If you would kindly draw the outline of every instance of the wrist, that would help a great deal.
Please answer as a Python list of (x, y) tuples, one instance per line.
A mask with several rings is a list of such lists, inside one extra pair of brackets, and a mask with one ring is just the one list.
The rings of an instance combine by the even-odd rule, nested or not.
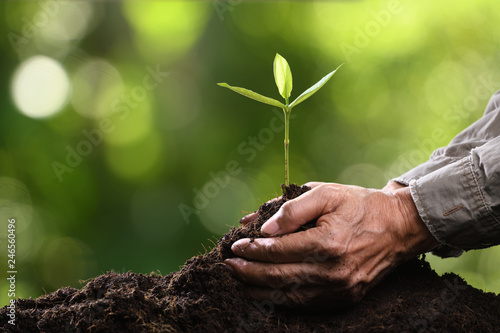
[(401, 212), (402, 224), (402, 231), (400, 236), (400, 240), (403, 245), (402, 260), (407, 260), (418, 255), (430, 251), (440, 244), (431, 233), (421, 218), (411, 195), (409, 187), (396, 183), (401, 186), (392, 192), (398, 201), (399, 211)]
[(384, 192), (394, 194), (398, 190), (406, 187), (408, 186), (401, 183), (394, 181), (392, 181), (388, 183), (387, 184), (382, 190)]

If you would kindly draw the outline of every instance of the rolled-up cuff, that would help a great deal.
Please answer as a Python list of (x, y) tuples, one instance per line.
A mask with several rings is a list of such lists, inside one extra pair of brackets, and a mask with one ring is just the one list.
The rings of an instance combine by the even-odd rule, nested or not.
[(411, 194), (420, 216), (427, 227), (431, 233), (440, 243), (440, 245), (433, 249), (432, 253), (443, 258), (448, 257), (458, 257), (464, 252), (462, 250), (453, 246), (454, 245), (447, 244), (441, 233), (437, 233), (433, 223), (429, 217), (428, 209), (421, 199), (419, 191), (417, 187), (417, 180), (412, 180), (409, 185)]
[(484, 210), (480, 202), (481, 194), (481, 188), (478, 186), (471, 155), (419, 178), (410, 181), (409, 185), (413, 199), (422, 219), (433, 235), (442, 245), (432, 252), (442, 257), (458, 256), (465, 250), (474, 249), (491, 246), (490, 237), (493, 230), (488, 215)]

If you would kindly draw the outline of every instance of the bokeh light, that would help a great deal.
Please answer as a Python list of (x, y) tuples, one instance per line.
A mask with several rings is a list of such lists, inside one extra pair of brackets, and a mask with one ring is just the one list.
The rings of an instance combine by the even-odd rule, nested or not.
[(72, 96), (72, 105), (75, 111), (82, 116), (93, 119), (100, 118), (111, 115), (115, 104), (119, 102), (124, 92), (124, 85), (122, 77), (116, 68), (104, 59), (90, 59), (80, 66), (72, 78), (74, 92)]
[(229, 227), (237, 225), (238, 221), (242, 217), (241, 210), (242, 207), (251, 207), (255, 204), (253, 195), (248, 185), (234, 177), (228, 176), (210, 180), (198, 189), (194, 189), (195, 199), (199, 204), (200, 211), (199, 216), (200, 220), (205, 228), (211, 232), (217, 234), (222, 234), (228, 231)]
[(203, 110), (203, 105), (201, 100), (197, 98), (191, 98), (192, 87), (198, 85), (199, 75), (198, 68), (192, 68), (196, 66), (190, 66), (188, 71), (169, 73), (170, 74), (166, 82), (162, 83), (161, 90), (169, 93), (158, 94), (158, 102), (163, 106), (162, 111), (157, 113), (157, 118), (161, 127), (166, 130), (178, 130), (188, 125), (197, 119), (199, 115)]
[[(481, 116), (491, 94), (500, 89), (498, 16), (500, 3), (491, 1), (457, 2), (453, 0), (408, 2), (376, 0), (336, 2), (154, 1), (97, 2), (17, 1), (0, 2), (0, 25), (6, 36), (0, 44), (4, 77), (0, 114), (0, 220), (15, 217), (19, 222), (19, 259), (23, 268), (19, 286), (21, 295), (37, 296), (111, 269), (169, 273), (225, 231), (245, 214), (279, 194), (284, 177), (283, 130), (273, 130), (274, 137), (263, 143), (258, 134), (269, 130), (274, 110), (222, 90), (216, 83), (225, 81), (279, 98), (272, 75), (271, 64), (276, 51), (285, 56), (291, 65), (294, 81), (293, 98), (339, 64), (345, 63), (334, 77), (320, 92), (293, 111), (291, 126), (290, 173), (292, 182), (327, 181), (377, 188), (429, 158), (435, 148), (445, 145), (461, 130)], [(461, 258), (441, 260), (429, 254), (430, 263), (440, 274), (451, 270), (463, 276), (470, 284), (500, 293), (500, 274), (495, 264), (500, 256), (499, 247), (467, 252)], [(212, 174), (222, 171), (229, 161), (237, 162), (242, 171), (215, 189)], [(180, 210), (179, 203), (200, 207), (187, 219)], [(0, 229), (0, 245), (7, 233)], [(197, 194), (207, 191), (206, 201)], [(0, 294), (6, 285), (0, 280)]]
[(169, 155), (164, 149), (160, 138), (157, 133), (152, 132), (145, 137), (127, 145), (113, 146), (108, 146), (106, 152), (106, 160), (111, 171), (120, 178), (131, 181), (135, 181), (143, 179), (153, 179), (158, 173), (162, 171), (163, 161), (163, 153), (168, 156), (168, 163), (172, 165), (175, 163), (175, 155)]
[(105, 142), (111, 145), (117, 146), (120, 145), (127, 145), (144, 138), (150, 134), (153, 129), (153, 112), (151, 102), (148, 97), (146, 91), (144, 91), (144, 96), (139, 99), (134, 98), (133, 88), (127, 90), (128, 92), (125, 99), (122, 94), (119, 99), (115, 100), (114, 107), (110, 109), (114, 111), (112, 119), (110, 118), (112, 122), (111, 129), (104, 138)]
[[(0, 221), (6, 221), (9, 219), (16, 218), (19, 222), (17, 226), (17, 231), (22, 231), (28, 227), (32, 219), (33, 210), (31, 196), (29, 191), (25, 184), (16, 179), (8, 177), (0, 177)], [(0, 230), (0, 235), (5, 236), (7, 231), (6, 229), (4, 230)]]
[(83, 242), (73, 238), (66, 237), (51, 239), (43, 250), (42, 248), (42, 254), (39, 262), (41, 274), (49, 288), (58, 288), (62, 286), (72, 285), (77, 286), (75, 282), (89, 277), (85, 273), (94, 269), (95, 261), (94, 255), (91, 249)]
[(210, 16), (211, 3), (196, 2), (185, 2), (177, 1), (173, 2), (151, 1), (145, 2), (127, 1), (123, 3), (124, 14), (135, 31), (135, 36), (134, 40), (138, 49), (145, 57), (154, 61), (158, 61), (178, 57), (188, 50), (202, 34)]
[(52, 17), (47, 20), (47, 24), (43, 25), (40, 31), (41, 35), (46, 39), (53, 41), (66, 42), (83, 37), (89, 27), (94, 14), (94, 4), (91, 2), (65, 2), (52, 2), (53, 6), (50, 11), (47, 9), (47, 15)]
[[(242, 3), (240, 10), (234, 11), (232, 19), (237, 27), (245, 34), (246, 34), (252, 38), (268, 38), (274, 35), (281, 35), (283, 31), (287, 30), (286, 24), (290, 16), (291, 5), (287, 2), (275, 2), (270, 5), (273, 6), (273, 10), (265, 10), (262, 4), (248, 2), (246, 3)], [(255, 24), (256, 20), (260, 21), (258, 25)]]
[(19, 67), (14, 75), (12, 82), (12, 93), (13, 99), (20, 112), (29, 117), (36, 118), (42, 118), (51, 116), (58, 112), (66, 104), (70, 90), (70, 85), (68, 77), (64, 69), (57, 61), (45, 56), (35, 56), (24, 61)]

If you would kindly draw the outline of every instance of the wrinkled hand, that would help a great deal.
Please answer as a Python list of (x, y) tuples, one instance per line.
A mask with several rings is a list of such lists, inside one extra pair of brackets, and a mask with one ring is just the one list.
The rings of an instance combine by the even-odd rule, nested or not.
[[(239, 257), (226, 259), (225, 263), (236, 277), (254, 286), (249, 290), (252, 297), (290, 306), (321, 305), (340, 307), (359, 301), (369, 289), (382, 279), (396, 265), (435, 247), (438, 243), (421, 220), (412, 199), (408, 188), (393, 182), (382, 190), (376, 190), (330, 183), (307, 183), (312, 189), (299, 197), (285, 203), (276, 214), (263, 225), (261, 231), (265, 238), (239, 240), (232, 245), (232, 252)], [(317, 218), (316, 227), (294, 233), (300, 226)], [(257, 216), (254, 212), (243, 219), (242, 223), (248, 223)]]

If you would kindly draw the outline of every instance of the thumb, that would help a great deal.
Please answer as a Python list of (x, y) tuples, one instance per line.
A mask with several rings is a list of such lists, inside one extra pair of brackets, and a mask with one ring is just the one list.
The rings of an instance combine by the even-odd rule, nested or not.
[(323, 215), (326, 211), (325, 207), (329, 206), (330, 200), (326, 194), (328, 188), (320, 185), (305, 193), (299, 197), (285, 202), (275, 215), (274, 215), (262, 226), (261, 231), (263, 235), (267, 237), (274, 236), (278, 236), (296, 231), (300, 226)]

